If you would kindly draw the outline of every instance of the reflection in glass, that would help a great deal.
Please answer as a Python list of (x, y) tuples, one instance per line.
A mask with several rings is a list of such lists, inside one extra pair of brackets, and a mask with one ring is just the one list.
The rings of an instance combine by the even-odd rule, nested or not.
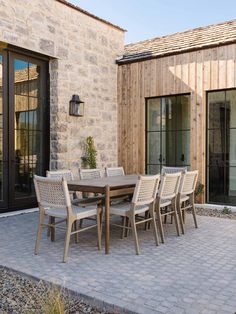
[(43, 149), (42, 142), (42, 119), (40, 119), (41, 111), (39, 104), (39, 94), (40, 90), (39, 86), (40, 76), (40, 67), (31, 63), (21, 60), (15, 59), (14, 64), (14, 68), (15, 72), (14, 76), (15, 98), (15, 193), (16, 199), (28, 195), (34, 195), (33, 180), (33, 174), (41, 174)]
[(160, 143), (161, 132), (150, 132), (149, 134), (148, 132), (147, 144), (148, 160), (148, 164), (158, 164), (160, 163), (160, 159), (161, 149), (160, 151), (161, 141)]
[(3, 161), (3, 60), (1, 52), (0, 54), (0, 200), (3, 200), (3, 168), (4, 170)]
[(148, 103), (147, 120), (148, 120), (147, 129), (149, 131), (160, 131), (160, 127), (161, 127), (160, 123), (161, 115), (160, 99), (150, 99), (149, 101), (148, 99)]

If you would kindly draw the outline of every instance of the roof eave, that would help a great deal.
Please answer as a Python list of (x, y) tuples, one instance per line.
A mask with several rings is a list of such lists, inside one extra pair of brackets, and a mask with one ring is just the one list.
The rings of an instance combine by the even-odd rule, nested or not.
[(209, 44), (196, 47), (188, 48), (174, 51), (166, 53), (156, 54), (146, 56), (134, 57), (126, 58), (122, 59), (122, 57), (116, 60), (116, 63), (119, 65), (137, 62), (144, 61), (152, 59), (165, 57), (175, 55), (184, 54), (182, 53), (192, 52), (196, 51), (201, 50), (218, 47), (221, 46), (228, 45), (236, 43), (236, 39), (235, 39), (227, 41), (218, 43)]

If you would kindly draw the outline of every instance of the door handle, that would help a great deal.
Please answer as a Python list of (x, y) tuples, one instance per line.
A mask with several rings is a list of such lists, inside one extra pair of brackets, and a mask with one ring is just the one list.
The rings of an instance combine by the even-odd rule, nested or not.
[(181, 161), (184, 161), (185, 159), (185, 157), (183, 153), (181, 156)]
[(161, 164), (162, 160), (162, 154), (160, 154), (159, 157), (159, 161)]

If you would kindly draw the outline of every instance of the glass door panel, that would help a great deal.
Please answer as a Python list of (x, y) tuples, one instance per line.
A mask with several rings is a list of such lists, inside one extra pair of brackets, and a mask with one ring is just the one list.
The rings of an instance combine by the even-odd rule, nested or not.
[(3, 202), (4, 200), (4, 165), (5, 167), (4, 162), (5, 162), (3, 156), (3, 56), (0, 50), (0, 202)]
[(20, 56), (12, 53), (10, 60), (10, 72), (14, 95), (10, 97), (11, 108), (10, 109), (10, 128), (12, 127), (14, 131), (10, 137), (10, 151), (9, 153), (11, 165), (9, 172), (11, 178), (10, 191), (11, 197), (10, 206), (14, 207), (17, 203), (26, 206), (35, 200), (35, 193), (33, 181), (34, 174), (43, 175), (46, 169), (48, 160), (47, 145), (47, 136), (45, 132), (47, 119), (43, 115), (46, 111), (46, 78), (45, 63), (41, 61), (32, 58)]
[(224, 90), (226, 91), (210, 92), (208, 94), (208, 128), (207, 145), (208, 149), (207, 156), (207, 167), (208, 197), (207, 201), (212, 203), (231, 204), (236, 205), (236, 179), (235, 181), (236, 167), (236, 90)]
[[(147, 147), (146, 156), (146, 167), (148, 173), (158, 173), (163, 165), (172, 166), (190, 166), (190, 95), (182, 95), (180, 96), (176, 96), (162, 97), (150, 99), (147, 100), (147, 120), (146, 149)], [(152, 122), (156, 120), (156, 124)]]

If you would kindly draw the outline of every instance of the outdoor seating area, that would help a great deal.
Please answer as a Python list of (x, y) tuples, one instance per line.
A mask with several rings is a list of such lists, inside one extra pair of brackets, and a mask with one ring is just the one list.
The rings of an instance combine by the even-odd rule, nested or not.
[[(149, 229), (153, 230), (155, 245), (159, 246), (159, 232), (162, 244), (165, 242), (163, 222), (167, 222), (166, 216), (171, 216), (171, 224), (174, 219), (177, 236), (180, 236), (179, 225), (181, 228), (182, 234), (184, 234), (185, 214), (186, 209), (191, 210), (196, 228), (197, 224), (194, 201), (194, 194), (198, 175), (198, 171), (188, 171), (184, 168), (175, 168), (168, 167), (169, 172), (164, 172), (160, 175), (125, 175), (122, 167), (115, 168), (106, 168), (105, 175), (103, 178), (101, 169), (79, 169), (79, 178), (75, 178), (70, 170), (48, 171), (46, 177), (34, 176), (35, 187), (39, 208), (39, 218), (38, 229), (35, 247), (35, 254), (39, 254), (39, 247), (42, 235), (43, 227), (47, 228), (47, 234), (51, 236), (51, 240), (55, 242), (55, 234), (57, 229), (61, 228), (61, 223), (66, 222), (63, 261), (67, 262), (70, 241), (73, 234), (75, 242), (79, 243), (79, 234), (92, 228), (97, 227), (97, 241), (98, 249), (101, 250), (102, 236), (102, 231), (104, 228), (105, 240), (105, 251), (108, 255), (110, 248), (110, 215), (120, 217), (121, 222), (112, 225), (121, 228), (121, 239), (125, 240), (130, 235), (129, 230), (134, 240), (136, 255), (140, 254), (140, 250), (138, 234), (138, 226), (144, 224), (145, 230)], [(94, 193), (91, 197), (88, 193), (85, 198), (77, 198), (78, 191)], [(88, 219), (96, 222), (84, 227), (83, 221)], [(48, 217), (48, 223), (44, 222), (46, 217)], [(128, 194), (130, 197), (128, 201)]]
[[(235, 264), (236, 254), (235, 239), (236, 235), (235, 220), (210, 217), (198, 216), (199, 228), (195, 230), (191, 215), (186, 214), (185, 223), (185, 235), (177, 237), (175, 225), (170, 223), (164, 224), (165, 240), (165, 245), (156, 246), (154, 241), (153, 230), (144, 230), (142, 225), (138, 232), (141, 254), (136, 256), (134, 249), (134, 241), (131, 235), (122, 240), (120, 229), (111, 224), (110, 255), (105, 255), (103, 250), (97, 251), (97, 234), (96, 227), (79, 234), (79, 243), (75, 243), (72, 235), (68, 263), (61, 263), (65, 238), (65, 230), (56, 229), (56, 242), (49, 241), (46, 231), (42, 233), (40, 254), (34, 255), (34, 243), (38, 221), (38, 213), (29, 213), (0, 219), (0, 235), (1, 241), (0, 248), (1, 264), (20, 272), (39, 279), (49, 281), (69, 289), (86, 300), (86, 297), (96, 304), (113, 306), (116, 313), (145, 313), (152, 314), (156, 313), (189, 314), (205, 313), (232, 314), (236, 306), (235, 297), (236, 286), (235, 277)], [(120, 217), (111, 217), (112, 223), (120, 223)], [(87, 220), (83, 222), (85, 226), (95, 222)], [(102, 243), (104, 249), (105, 242), (103, 236)]]

